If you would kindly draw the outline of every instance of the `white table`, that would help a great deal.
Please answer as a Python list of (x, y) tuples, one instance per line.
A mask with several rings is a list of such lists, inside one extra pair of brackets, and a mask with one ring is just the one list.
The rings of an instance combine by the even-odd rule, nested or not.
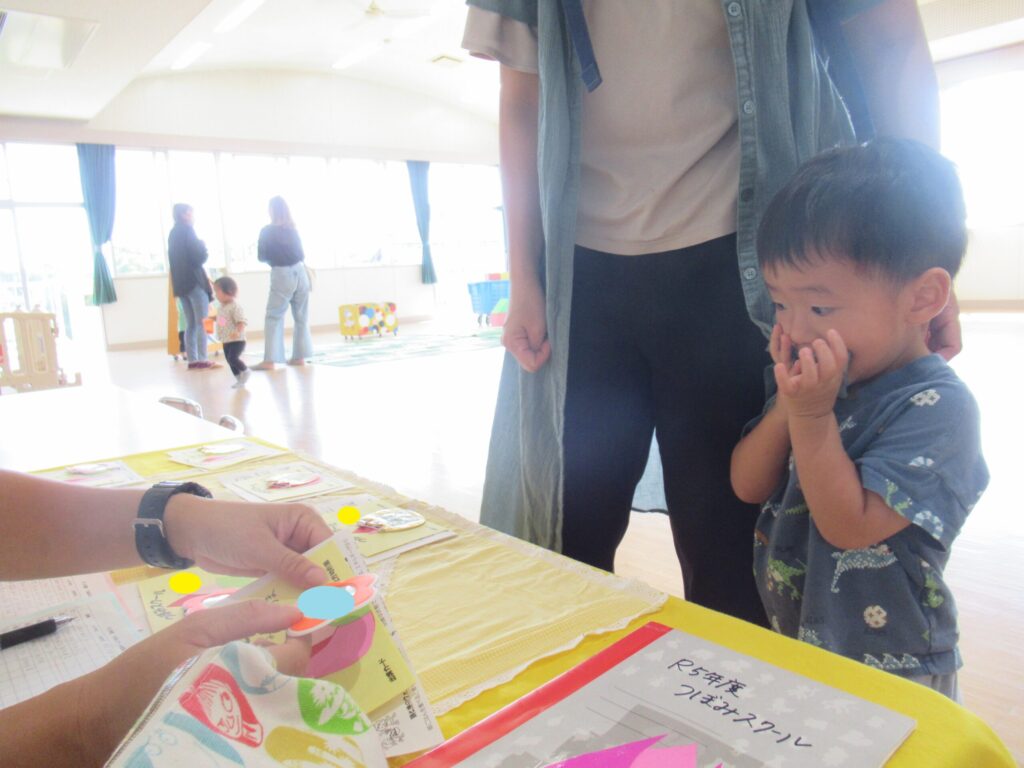
[(159, 450), (238, 436), (235, 432), (119, 388), (111, 386), (82, 386), (0, 396), (0, 467), (23, 471), (36, 470)]

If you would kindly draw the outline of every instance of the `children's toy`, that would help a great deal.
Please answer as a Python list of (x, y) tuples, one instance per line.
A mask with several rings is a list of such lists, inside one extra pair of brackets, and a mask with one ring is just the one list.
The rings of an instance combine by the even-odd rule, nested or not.
[(397, 335), (398, 323), (396, 304), (392, 302), (382, 303), (364, 303), (339, 305), (339, 314), (340, 332), (346, 340), (361, 338), (381, 336), (387, 333)]
[(9, 386), (20, 392), (81, 384), (81, 374), (76, 374), (74, 382), (69, 382), (64, 372), (57, 363), (56, 342), (58, 331), (55, 314), (38, 311), (26, 312), (0, 312), (0, 386)]
[(507, 303), (510, 293), (510, 287), (507, 273), (495, 273), (489, 274), (487, 280), (468, 284), (468, 288), (473, 310), (477, 315), (478, 324), (482, 325), (486, 324), (497, 326), (503, 325), (507, 311)]

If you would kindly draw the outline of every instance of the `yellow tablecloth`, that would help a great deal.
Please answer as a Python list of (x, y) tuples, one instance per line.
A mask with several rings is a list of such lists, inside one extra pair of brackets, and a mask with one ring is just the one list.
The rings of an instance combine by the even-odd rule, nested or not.
[[(538, 614), (563, 623), (570, 614), (531, 596), (561, 571), (571, 589), (580, 589), (574, 597), (559, 593), (584, 615), (595, 609), (592, 598), (608, 601), (605, 625), (613, 625), (624, 610), (637, 608), (633, 603), (621, 603), (579, 576), (579, 565), (461, 520), (419, 502), (413, 504), (459, 529), (459, 538), (399, 556), (387, 598), (400, 635), (432, 679), (432, 701), (455, 692), (468, 678), (482, 681), (501, 667), (501, 653), (518, 654), (506, 667), (518, 666), (523, 654), (516, 642), (516, 628), (522, 626), (539, 635)], [(603, 649), (648, 621), (656, 621), (688, 632), (844, 690), (912, 717), (918, 726), (889, 763), (892, 767), (947, 766), (1011, 767), (1016, 764), (1005, 746), (981, 719), (930, 689), (744, 622), (671, 597), (660, 610), (637, 617), (622, 630), (587, 635), (576, 647), (540, 658), (510, 680), (484, 691), (439, 718), (446, 737), (452, 736)], [(183, 469), (159, 452), (125, 457), (126, 463), (144, 476), (161, 475)], [(469, 677), (456, 678), (451, 671), (464, 658), (451, 649), (485, 646), (484, 640), (496, 631), (502, 636), (488, 646), (489, 657), (460, 670)], [(471, 578), (485, 579), (489, 585), (500, 584), (501, 597), (488, 606), (485, 593), (475, 590), (467, 603), (467, 592), (451, 587)], [(360, 486), (372, 494), (391, 495), (392, 501), (408, 501), (379, 486), (360, 480)], [(531, 602), (511, 613), (501, 607), (511, 599)], [(601, 607), (587, 622), (601, 624)], [(290, 455), (267, 460), (276, 462), (301, 458)], [(138, 575), (121, 571), (125, 579)], [(409, 760), (393, 760), (394, 766)], [(536, 567), (521, 567), (525, 561)]]

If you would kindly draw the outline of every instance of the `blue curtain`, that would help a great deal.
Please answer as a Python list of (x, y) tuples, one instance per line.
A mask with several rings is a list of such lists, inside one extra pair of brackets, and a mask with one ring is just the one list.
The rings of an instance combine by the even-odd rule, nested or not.
[(93, 251), (94, 282), (92, 302), (97, 305), (116, 302), (117, 298), (113, 282), (100, 247), (111, 239), (115, 209), (115, 148), (111, 145), (77, 144), (81, 184), (85, 208), (89, 222)]
[(428, 184), (429, 161), (407, 161), (407, 165), (410, 181), (418, 228), (422, 246), (422, 261), (421, 276), (423, 284), (433, 284), (437, 282), (431, 251), (429, 239), (430, 214)]

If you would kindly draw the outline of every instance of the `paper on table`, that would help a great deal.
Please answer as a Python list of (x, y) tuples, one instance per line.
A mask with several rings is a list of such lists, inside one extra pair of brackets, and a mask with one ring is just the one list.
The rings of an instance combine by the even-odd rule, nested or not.
[(141, 636), (112, 592), (54, 606), (12, 619), (5, 619), (0, 630), (6, 630), (34, 623), (58, 615), (73, 616), (74, 620), (62, 626), (53, 634), (0, 651), (0, 708), (10, 706), (40, 694), (55, 686), (91, 672), (110, 661), (137, 641)]
[[(302, 462), (293, 462), (261, 467), (247, 471), (223, 476), (219, 479), (223, 487), (233, 492), (242, 499), (253, 501), (276, 501), (293, 500), (335, 492), (353, 487), (353, 485), (323, 468)], [(319, 480), (314, 483), (293, 487), (274, 488), (268, 487), (268, 479), (293, 473), (313, 473), (319, 475)]]
[(114, 587), (107, 573), (97, 573), (75, 576), (12, 582), (0, 582), (0, 623), (6, 623), (8, 619), (36, 612), (55, 605), (76, 601), (81, 599), (112, 592)]
[(319, 499), (311, 503), (332, 530), (346, 530), (351, 532), (363, 557), (372, 565), (402, 553), (455, 537), (455, 533), (428, 520), (424, 525), (403, 531), (383, 532), (359, 532), (358, 525), (344, 525), (338, 519), (339, 509), (346, 506), (355, 507), (363, 516), (395, 507), (395, 503), (389, 503), (369, 494), (362, 493)]
[(145, 479), (121, 461), (108, 461), (91, 464), (89, 473), (81, 474), (74, 472), (74, 466), (42, 472), (34, 473), (38, 476), (86, 487), (107, 487), (122, 486), (141, 482)]
[[(284, 454), (285, 451), (248, 440), (232, 440), (229, 441), (167, 452), (168, 456), (175, 462), (189, 466), (215, 470), (231, 466), (254, 459)], [(238, 450), (227, 450), (235, 446)]]

